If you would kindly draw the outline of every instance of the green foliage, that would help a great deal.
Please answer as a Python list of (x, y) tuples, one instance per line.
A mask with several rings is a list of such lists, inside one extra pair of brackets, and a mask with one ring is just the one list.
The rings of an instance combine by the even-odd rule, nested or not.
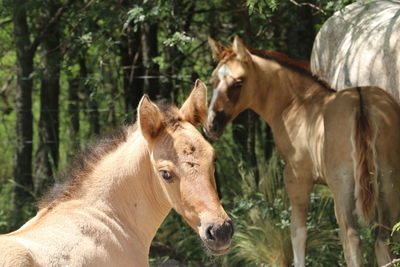
[(0, 192), (0, 233), (3, 233), (9, 231), (9, 225), (8, 223), (11, 217), (12, 209), (12, 204), (11, 199), (12, 199), (11, 195), (12, 189), (12, 185), (11, 181), (6, 183), (4, 181), (1, 185)]
[(171, 37), (163, 41), (163, 44), (166, 46), (177, 46), (181, 52), (184, 52), (183, 46), (187, 46), (192, 43), (193, 38), (189, 36), (182, 32), (175, 32)]
[(247, 0), (246, 4), (248, 8), (249, 12), (250, 16), (251, 15), (256, 11), (261, 15), (264, 11), (265, 13), (265, 9), (269, 8), (272, 12), (273, 11), (277, 10), (279, 1), (274, 0)]
[(393, 227), (392, 231), (392, 235), (395, 234), (393, 233), (400, 230), (400, 222), (396, 223)]
[[(395, 257), (400, 258), (400, 221), (393, 226), (390, 240), (388, 240), (389, 245), (390, 244), (392, 252), (395, 256)], [(398, 263), (397, 265), (399, 265)]]
[[(238, 201), (236, 206), (232, 211), (232, 216), (237, 223), (232, 254), (228, 255), (229, 263), (239, 266), (276, 266), (290, 266), (293, 257), (290, 239), (290, 207), (287, 194), (284, 190), (282, 172), (283, 165), (275, 149), (272, 156), (268, 162), (264, 162), (261, 166), (265, 166), (260, 183), (260, 194), (247, 188), (248, 195), (244, 194), (242, 201)], [(307, 246), (307, 266), (333, 266), (342, 261), (341, 254), (341, 247), (338, 238), (338, 232), (336, 223), (332, 215), (333, 201), (331, 197), (320, 193), (318, 187), (312, 195), (310, 212), (307, 224), (308, 231)]]

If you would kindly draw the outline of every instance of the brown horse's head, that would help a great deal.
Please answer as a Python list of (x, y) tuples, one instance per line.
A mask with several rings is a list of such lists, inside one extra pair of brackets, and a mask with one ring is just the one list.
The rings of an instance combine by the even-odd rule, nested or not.
[(252, 78), (254, 65), (250, 53), (239, 38), (235, 37), (234, 41), (231, 47), (224, 47), (209, 37), (209, 42), (212, 50), (214, 59), (220, 62), (212, 74), (211, 81), (213, 92), (212, 100), (209, 107), (208, 118), (205, 128), (207, 135), (216, 139), (223, 133), (225, 126), (237, 116), (241, 112), (249, 107), (249, 101), (252, 95), (252, 90), (255, 86), (251, 85), (256, 80)]
[(140, 128), (149, 145), (152, 164), (155, 170), (157, 183), (162, 187), (161, 197), (168, 206), (174, 208), (200, 236), (206, 247), (214, 255), (222, 254), (228, 251), (233, 233), (233, 224), (221, 205), (217, 195), (214, 175), (216, 154), (214, 150), (195, 127), (204, 122), (207, 116), (207, 104), (206, 87), (201, 81), (197, 81), (195, 86), (189, 97), (180, 109), (170, 107), (164, 110), (159, 108), (147, 98), (143, 98), (138, 109), (138, 119)]

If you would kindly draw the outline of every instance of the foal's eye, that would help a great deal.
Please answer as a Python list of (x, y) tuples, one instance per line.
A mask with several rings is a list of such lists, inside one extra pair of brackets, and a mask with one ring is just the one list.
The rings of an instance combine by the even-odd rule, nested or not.
[(160, 173), (161, 177), (167, 181), (171, 181), (172, 177), (171, 173), (165, 170), (162, 170), (158, 173)]

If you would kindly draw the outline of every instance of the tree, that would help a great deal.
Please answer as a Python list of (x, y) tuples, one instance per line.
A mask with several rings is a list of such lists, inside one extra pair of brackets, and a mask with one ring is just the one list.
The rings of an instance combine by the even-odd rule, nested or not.
[(149, 97), (153, 99), (160, 98), (159, 91), (160, 84), (159, 81), (159, 66), (152, 60), (158, 56), (158, 22), (146, 21), (141, 25), (141, 47), (142, 57), (144, 68), (144, 78), (143, 91), (149, 95)]
[(124, 97), (125, 107), (125, 111), (128, 116), (126, 119), (130, 121), (135, 118), (134, 112), (139, 103), (140, 100), (143, 93), (143, 79), (136, 77), (140, 77), (144, 76), (144, 68), (142, 58), (142, 53), (140, 43), (140, 38), (141, 34), (139, 28), (135, 31), (133, 27), (130, 24), (121, 35), (121, 39), (119, 48), (120, 54), (120, 63), (122, 68), (123, 78)]
[[(60, 87), (59, 83), (61, 58), (60, 51), (60, 26), (57, 20), (49, 25), (42, 35), (42, 46), (43, 70), (41, 74), (40, 104), (39, 135), (39, 139), (38, 148), (36, 154), (34, 188), (36, 193), (41, 196), (54, 181), (54, 174), (58, 167), (59, 155), (59, 99)], [(61, 6), (59, 2), (55, 0), (46, 2), (45, 8), (43, 10), (43, 21), (49, 21), (53, 14), (56, 14)]]
[(32, 80), (33, 70), (33, 60), (35, 53), (36, 47), (32, 46), (30, 39), (30, 30), (27, 21), (27, 0), (17, 0), (13, 2), (13, 12), (14, 40), (16, 48), (17, 81), (15, 105), (16, 117), (16, 151), (14, 161), (14, 172), (13, 207), (14, 205), (11, 226), (14, 227), (22, 223), (24, 219), (22, 210), (26, 202), (32, 201), (32, 193), (33, 189), (32, 176), (32, 141), (33, 137), (32, 112), (32, 90), (33, 84)]

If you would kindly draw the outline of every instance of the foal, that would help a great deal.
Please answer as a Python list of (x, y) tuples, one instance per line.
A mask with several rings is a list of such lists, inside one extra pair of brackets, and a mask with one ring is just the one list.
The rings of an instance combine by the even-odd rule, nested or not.
[(237, 36), (231, 47), (227, 48), (210, 39), (214, 56), (220, 62), (212, 74), (213, 97), (210, 105), (206, 130), (210, 136), (217, 138), (221, 135), (226, 125), (245, 109), (252, 109), (265, 119), (272, 129), (276, 146), (285, 163), (284, 173), (286, 186), (292, 207), (291, 216), (291, 235), (295, 266), (305, 266), (306, 224), (310, 193), (314, 184), (318, 183), (327, 185), (332, 191), (335, 204), (335, 212), (338, 223), (347, 266), (361, 266), (362, 262), (359, 237), (356, 230), (355, 210), (366, 223), (378, 221), (375, 250), (379, 266), (391, 261), (391, 254), (384, 240), (390, 236), (390, 229), (399, 218), (400, 204), (400, 107), (390, 95), (381, 89), (374, 87), (361, 87), (335, 92), (310, 74), (307, 66), (280, 53), (246, 48)]
[(62, 188), (56, 196), (43, 203), (37, 215), (18, 230), (0, 237), (0, 266), (147, 266), (150, 244), (157, 230), (171, 208), (175, 209), (198, 234), (209, 252), (216, 255), (225, 253), (229, 249), (234, 227), (218, 200), (214, 176), (214, 166), (215, 152), (209, 143), (205, 141), (195, 127), (203, 122), (207, 115), (206, 88), (202, 82), (197, 81), (193, 91), (180, 110), (175, 107), (160, 109), (144, 95), (138, 107), (137, 124), (122, 129), (114, 139), (104, 140), (92, 148), (91, 152), (79, 163), (81, 167), (73, 172), (73, 180)]

